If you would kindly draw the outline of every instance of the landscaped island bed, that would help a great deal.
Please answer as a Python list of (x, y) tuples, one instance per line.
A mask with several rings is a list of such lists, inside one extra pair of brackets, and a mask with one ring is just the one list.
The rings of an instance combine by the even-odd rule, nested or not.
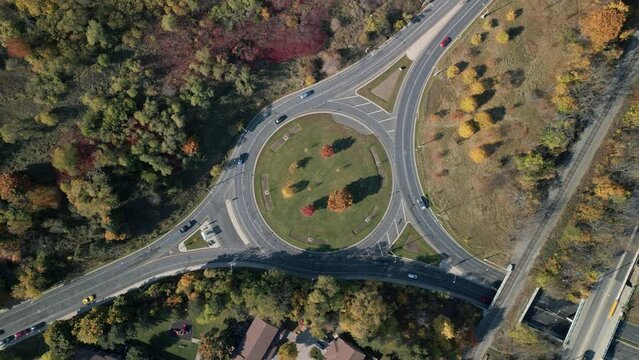
[[(259, 157), (255, 172), (255, 194), (260, 211), (269, 225), (281, 238), (295, 246), (312, 250), (336, 250), (356, 243), (372, 231), (384, 215), (391, 193), (391, 168), (385, 151), (374, 135), (364, 135), (346, 126), (337, 123), (330, 114), (311, 114), (287, 123), (266, 143)], [(330, 211), (329, 197), (332, 192), (343, 189), (352, 195), (352, 205), (344, 207), (343, 211)], [(379, 170), (374, 158), (379, 159)], [(288, 139), (282, 143), (283, 138)]]

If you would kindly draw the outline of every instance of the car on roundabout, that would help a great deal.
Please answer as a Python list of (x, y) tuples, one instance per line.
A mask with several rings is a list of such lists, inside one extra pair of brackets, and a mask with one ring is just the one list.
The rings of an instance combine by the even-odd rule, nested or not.
[(418, 196), (417, 202), (422, 210), (426, 210), (429, 206), (429, 204), (428, 199), (424, 196), (420, 196), (419, 198)]
[(408, 275), (407, 273), (407, 277), (410, 279), (415, 280), (418, 278), (416, 274), (410, 273)]
[(288, 118), (287, 115), (283, 115), (279, 116), (275, 121), (275, 124), (279, 124), (286, 120)]
[(95, 294), (92, 294), (82, 299), (82, 303), (85, 305), (86, 305), (94, 301), (96, 297)]
[(180, 233), (185, 233), (194, 226), (197, 222), (196, 220), (192, 219), (186, 224), (181, 227), (180, 228)]
[(304, 99), (314, 94), (315, 93), (314, 90), (309, 90), (305, 92), (300, 95), (300, 99)]

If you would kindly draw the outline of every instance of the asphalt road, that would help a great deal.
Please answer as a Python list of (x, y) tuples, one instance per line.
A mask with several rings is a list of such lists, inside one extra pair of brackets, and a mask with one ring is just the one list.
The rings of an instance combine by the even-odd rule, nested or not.
[[(414, 204), (421, 192), (415, 164), (414, 147), (415, 114), (425, 85), (443, 51), (437, 44), (444, 36), (456, 37), (484, 10), (481, 1), (440, 0), (433, 3), (403, 30), (355, 64), (313, 86), (315, 94), (302, 100), (299, 96), (304, 90), (285, 96), (264, 109), (248, 124), (233, 153), (232, 159), (248, 153), (247, 161), (241, 165), (228, 165), (205, 199), (184, 220), (196, 219), (199, 225), (211, 221), (222, 230), (219, 248), (180, 252), (177, 245), (197, 229), (196, 225), (188, 235), (178, 232), (180, 224), (150, 245), (91, 272), (53, 288), (38, 298), (15, 305), (0, 314), (0, 329), (11, 334), (40, 322), (73, 316), (130, 289), (172, 274), (210, 267), (231, 267), (276, 268), (296, 275), (312, 278), (324, 273), (346, 279), (374, 279), (405, 284), (448, 293), (483, 307), (478, 298), (483, 296), (492, 297), (505, 272), (471, 256), (443, 230), (432, 212), (419, 210)], [(283, 113), (291, 119), (313, 112), (331, 112), (344, 124), (376, 135), (388, 154), (393, 170), (393, 196), (381, 222), (367, 238), (351, 248), (329, 253), (304, 252), (285, 243), (272, 232), (257, 209), (253, 187), (255, 161), (262, 147), (278, 127), (272, 122)], [(454, 10), (456, 14), (444, 26), (409, 69), (397, 101), (396, 113), (389, 114), (366, 99), (357, 95), (356, 90), (377, 76), (404, 54), (409, 47), (438, 23), (443, 16)], [(447, 257), (450, 265), (441, 268), (389, 256), (388, 250), (408, 221), (427, 236), (431, 246)], [(97, 301), (89, 306), (82, 306), (81, 299), (95, 293)], [(407, 279), (408, 272), (418, 275), (416, 280)]]
[[(637, 224), (627, 240), (626, 249), (617, 262), (614, 268), (600, 277), (597, 288), (590, 296), (584, 304), (584, 308), (580, 315), (575, 321), (575, 328), (570, 338), (566, 340), (564, 358), (569, 359), (578, 358), (590, 350), (599, 359), (604, 357), (622, 315), (622, 310), (630, 296), (630, 288), (625, 285), (636, 262), (636, 255), (639, 250), (639, 237), (635, 236), (639, 227)], [(622, 338), (639, 343), (639, 326), (631, 324), (625, 324), (622, 330)], [(622, 298), (622, 290), (628, 292)]]

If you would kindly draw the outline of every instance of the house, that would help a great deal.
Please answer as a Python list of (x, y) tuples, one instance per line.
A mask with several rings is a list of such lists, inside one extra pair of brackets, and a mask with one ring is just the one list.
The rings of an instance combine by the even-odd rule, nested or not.
[(364, 360), (365, 356), (363, 353), (353, 346), (349, 344), (339, 337), (338, 339), (332, 342), (326, 351), (325, 356), (326, 360)]
[(279, 329), (270, 325), (259, 318), (255, 318), (248, 329), (244, 338), (238, 349), (240, 354), (236, 356), (235, 360), (268, 360), (273, 357), (277, 349), (277, 344), (285, 334)]

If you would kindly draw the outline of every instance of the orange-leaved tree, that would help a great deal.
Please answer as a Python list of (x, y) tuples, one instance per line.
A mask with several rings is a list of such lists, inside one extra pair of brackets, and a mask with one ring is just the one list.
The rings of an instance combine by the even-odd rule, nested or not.
[(348, 209), (353, 203), (353, 197), (351, 193), (346, 189), (339, 189), (334, 191), (329, 194), (328, 202), (327, 206), (329, 210), (336, 212), (342, 212)]

